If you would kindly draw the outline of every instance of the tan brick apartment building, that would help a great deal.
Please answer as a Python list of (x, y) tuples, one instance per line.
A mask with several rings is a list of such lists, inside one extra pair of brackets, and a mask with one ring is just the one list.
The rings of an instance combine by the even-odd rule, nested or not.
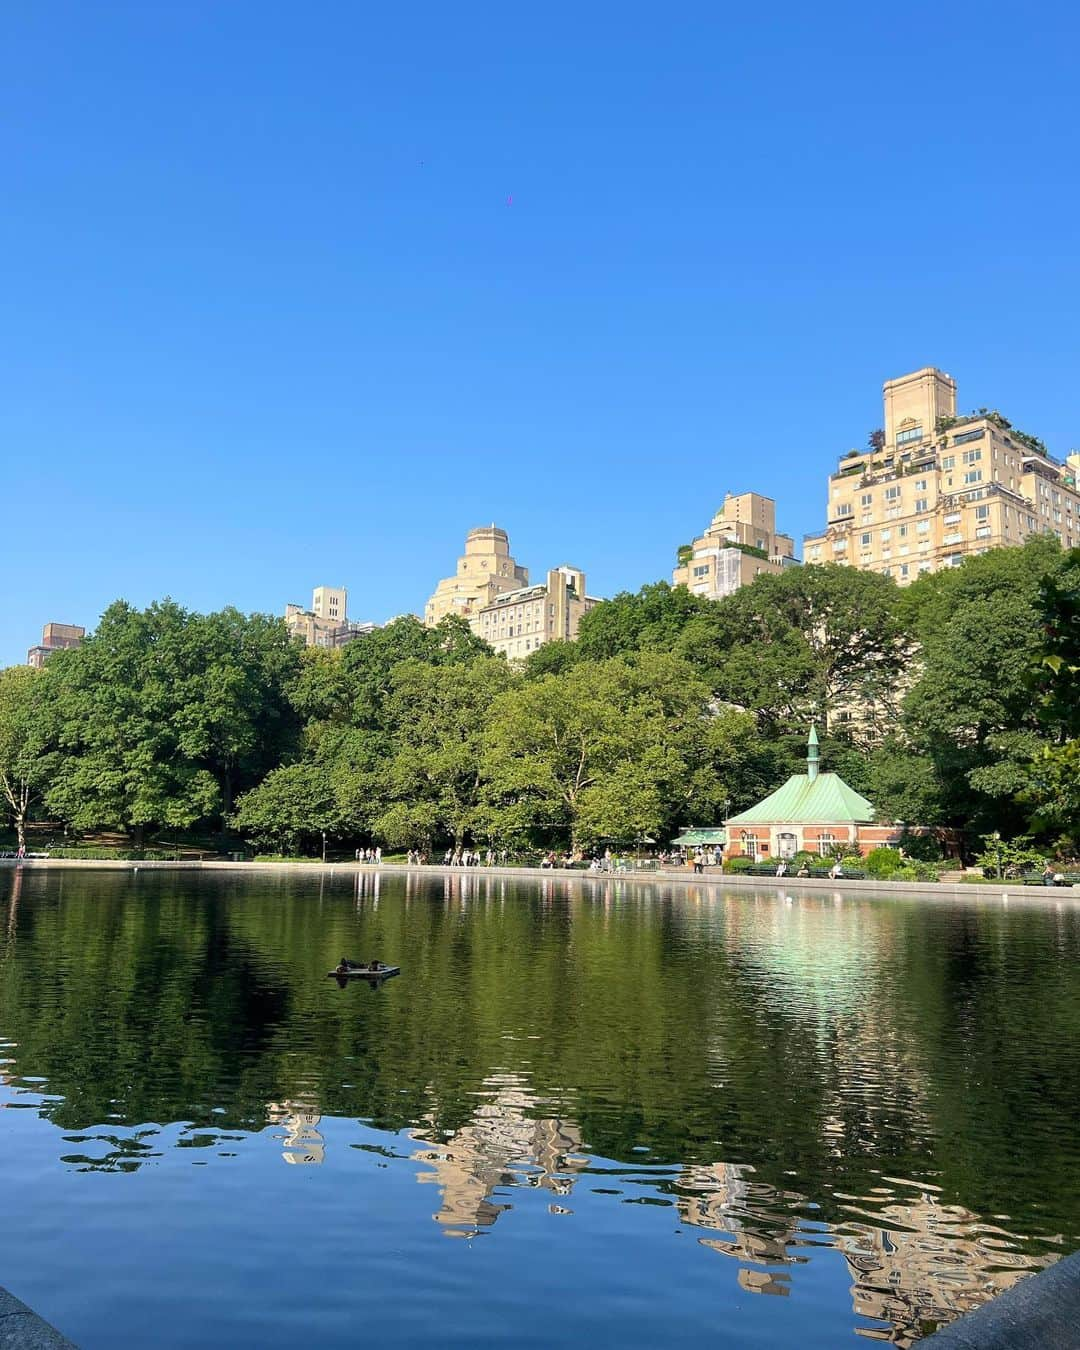
[(715, 600), (731, 594), (763, 572), (777, 572), (796, 563), (793, 538), (775, 531), (775, 501), (752, 491), (738, 495), (726, 494), (723, 504), (702, 536), (680, 549), (678, 563), (672, 575), (672, 585), (686, 587), (696, 594)]
[(957, 564), (966, 556), (1000, 546), (1019, 545), (1036, 533), (1055, 533), (1067, 548), (1080, 544), (1080, 454), (1073, 453), (1063, 462), (1049, 455), (1041, 441), (1012, 427), (1003, 416), (984, 409), (970, 416), (957, 416), (957, 383), (941, 370), (927, 367), (884, 384), (884, 442), (880, 448), (848, 452), (830, 478), (826, 530), (805, 538), (805, 562), (838, 562), (890, 575), (904, 585), (920, 574)]

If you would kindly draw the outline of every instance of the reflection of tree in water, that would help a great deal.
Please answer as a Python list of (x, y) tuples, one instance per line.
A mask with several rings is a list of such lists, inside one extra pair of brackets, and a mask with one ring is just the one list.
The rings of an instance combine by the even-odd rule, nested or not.
[[(505, 1207), (504, 1187), (538, 1186), (558, 1200), (580, 1174), (582, 1137), (598, 1157), (633, 1160), (639, 1146), (670, 1173), (651, 1182), (654, 1197), (670, 1196), (710, 1249), (735, 1258), (744, 1288), (777, 1293), (797, 1288), (797, 1261), (813, 1243), (838, 1245), (852, 1266), (856, 1307), (905, 1336), (923, 1319), (953, 1315), (1013, 1279), (1022, 1259), (974, 1216), (1011, 1208), (1022, 1248), (1042, 1256), (1055, 1231), (1077, 1232), (1077, 1147), (1064, 1122), (1080, 1093), (1080, 986), (1067, 976), (1080, 959), (1077, 917), (1022, 914), (778, 899), (775, 893), (728, 895), (711, 885), (672, 894), (622, 881), (528, 884), (477, 874), (432, 879), (363, 873), (316, 886), (288, 877), (113, 876), (27, 872), (18, 905), (0, 874), (0, 1033), (15, 1044), (9, 1074), (48, 1080), (41, 1113), (68, 1130), (107, 1126), (118, 1139), (148, 1122), (193, 1122), (181, 1147), (210, 1146), (212, 1129), (281, 1127), (287, 1159), (322, 1161), (319, 1115), (413, 1134), (423, 1177), (442, 1188), (438, 1222), (454, 1233), (488, 1229)], [(384, 989), (338, 989), (324, 974), (342, 954), (400, 958), (405, 975)], [(133, 1144), (79, 1165), (136, 1168), (155, 1142)], [(910, 1196), (882, 1187), (882, 1174), (935, 1180)], [(787, 1176), (820, 1206), (812, 1227)], [(1013, 1140), (1024, 1137), (1026, 1163), (1018, 1178)]]
[[(572, 1122), (535, 1115), (537, 1101), (522, 1076), (496, 1073), (483, 1084), (491, 1098), (478, 1107), (472, 1120), (446, 1138), (431, 1139), (438, 1131), (422, 1127), (410, 1135), (421, 1147), (411, 1157), (432, 1170), (417, 1173), (418, 1182), (436, 1184), (442, 1191), (442, 1203), (434, 1218), (453, 1236), (473, 1236), (492, 1225), (511, 1204), (496, 1203), (493, 1197), (501, 1187), (543, 1188), (557, 1198), (569, 1195), (575, 1182), (572, 1174), (587, 1165), (587, 1159), (578, 1155), (582, 1145), (579, 1131)], [(567, 1213), (561, 1206), (552, 1205), (552, 1213)]]

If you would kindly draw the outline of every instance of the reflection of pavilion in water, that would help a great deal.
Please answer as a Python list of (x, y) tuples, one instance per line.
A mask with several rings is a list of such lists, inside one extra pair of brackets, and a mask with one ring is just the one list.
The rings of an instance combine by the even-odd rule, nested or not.
[(993, 1297), (1042, 1264), (1017, 1252), (1010, 1235), (960, 1206), (943, 1204), (929, 1194), (879, 1205), (879, 1196), (867, 1197), (864, 1208), (848, 1207), (866, 1222), (847, 1221), (821, 1232), (821, 1225), (803, 1229), (797, 1212), (806, 1204), (803, 1196), (752, 1180), (753, 1167), (723, 1163), (685, 1168), (676, 1183), (678, 1211), (687, 1225), (724, 1234), (720, 1237), (701, 1237), (702, 1245), (740, 1261), (739, 1284), (750, 1292), (784, 1295), (791, 1293), (789, 1274), (775, 1268), (806, 1262), (800, 1247), (832, 1245), (843, 1254), (853, 1279), (852, 1294), (855, 1313), (886, 1325), (858, 1328), (859, 1335), (904, 1346), (912, 1345), (930, 1327), (951, 1321)]
[(266, 1107), (268, 1123), (285, 1127), (285, 1135), (279, 1136), (284, 1142), (282, 1157), (287, 1163), (295, 1165), (321, 1165), (325, 1158), (325, 1147), (323, 1138), (317, 1128), (321, 1120), (321, 1112), (312, 1101), (286, 1101), (270, 1103)]
[[(433, 1217), (452, 1236), (472, 1236), (494, 1224), (500, 1213), (512, 1207), (493, 1198), (501, 1186), (542, 1188), (558, 1199), (569, 1194), (575, 1181), (571, 1174), (586, 1166), (586, 1158), (574, 1155), (581, 1146), (580, 1130), (572, 1122), (529, 1114), (537, 1106), (522, 1077), (512, 1074), (494, 1074), (483, 1085), (492, 1092), (492, 1098), (479, 1107), (472, 1120), (445, 1142), (432, 1141), (416, 1130), (411, 1137), (423, 1146), (411, 1156), (432, 1170), (418, 1173), (418, 1182), (438, 1184), (442, 1192), (442, 1205)], [(550, 1207), (553, 1213), (566, 1212), (554, 1201)]]

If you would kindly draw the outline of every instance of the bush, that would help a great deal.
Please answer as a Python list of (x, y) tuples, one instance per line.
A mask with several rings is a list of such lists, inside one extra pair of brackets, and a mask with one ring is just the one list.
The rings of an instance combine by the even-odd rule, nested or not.
[(866, 856), (863, 864), (868, 874), (873, 878), (884, 879), (905, 869), (905, 861), (898, 849), (883, 846), (875, 848)]
[(127, 861), (174, 861), (176, 851), (147, 848), (139, 849), (125, 849), (112, 847), (76, 846), (49, 848), (47, 851), (50, 858), (64, 860)]
[(725, 861), (722, 866), (723, 873), (735, 874), (747, 873), (755, 866), (754, 862), (751, 858), (744, 856), (736, 856)]

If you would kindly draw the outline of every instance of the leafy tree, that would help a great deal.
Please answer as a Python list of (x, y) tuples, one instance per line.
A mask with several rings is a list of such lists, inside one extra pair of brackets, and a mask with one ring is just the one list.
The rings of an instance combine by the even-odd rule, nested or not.
[(448, 616), (432, 629), (413, 616), (404, 616), (341, 649), (340, 674), (331, 666), (319, 671), (325, 705), (320, 709), (312, 696), (312, 710), (362, 727), (375, 728), (387, 726), (387, 704), (393, 694), (393, 671), (403, 660), (421, 661), (435, 667), (449, 667), (468, 663), (480, 657), (491, 655), (491, 649), (459, 616)]
[(1030, 675), (1041, 655), (1041, 627), (1036, 606), (1042, 577), (1061, 568), (1061, 552), (1055, 541), (1040, 538), (1020, 548), (996, 550), (916, 582), (900, 604), (919, 643), (922, 670), (903, 701), (903, 728), (913, 750), (928, 757), (940, 788), (942, 823), (983, 834), (997, 828), (1010, 835), (1020, 834), (1027, 822), (1027, 811), (1017, 799), (1029, 781), (1029, 766), (1040, 751), (1041, 735), (1036, 702), (1032, 697)]
[(828, 727), (839, 711), (855, 709), (887, 719), (897, 677), (904, 663), (905, 639), (896, 614), (897, 587), (889, 578), (837, 565), (807, 565), (760, 576), (686, 625), (674, 648), (702, 670), (720, 698), (756, 712), (763, 731), (774, 736), (782, 727), (815, 719)]
[(1065, 557), (1060, 571), (1043, 577), (1036, 606), (1042, 622), (1041, 660), (1034, 679), (1040, 724), (1052, 743), (1039, 745), (1027, 767), (1027, 780), (1018, 792), (1021, 802), (1032, 809), (1032, 824), (1041, 831), (1059, 831), (1063, 847), (1080, 851), (1080, 549), (1074, 549)]
[(518, 678), (503, 658), (493, 655), (443, 667), (412, 659), (395, 665), (385, 711), (394, 727), (393, 754), (386, 766), (384, 786), (388, 804), (372, 823), (374, 831), (392, 846), (430, 845), (435, 836), (449, 837), (457, 847), (475, 838), (483, 820), (483, 796), (480, 767), (483, 735), (493, 701), (513, 685)]
[(29, 667), (11, 667), (0, 672), (0, 790), (15, 829), (19, 850), (24, 849), (26, 841), (26, 825), (35, 804), (40, 800), (50, 769), (51, 756), (47, 753), (45, 731), (45, 710), (41, 697), (41, 672)]
[(736, 795), (740, 762), (753, 764), (757, 750), (753, 719), (734, 710), (711, 711), (708, 687), (680, 659), (657, 652), (576, 665), (562, 676), (546, 676), (511, 689), (494, 704), (487, 733), (484, 766), (492, 832), (503, 837), (569, 838), (575, 848), (606, 842), (629, 843), (643, 836), (660, 837), (672, 832), (690, 812), (714, 819)]
[(680, 632), (693, 617), (708, 610), (710, 602), (693, 594), (685, 587), (673, 587), (663, 581), (644, 586), (636, 593), (623, 592), (599, 604), (583, 616), (580, 623), (577, 644), (582, 659), (603, 660), (641, 650), (670, 651)]
[(60, 752), (59, 766), (45, 797), (50, 807), (78, 829), (109, 828), (127, 830), (139, 844), (146, 830), (163, 826), (186, 828), (217, 813), (221, 793), (211, 771), (182, 755), (177, 715), (181, 709), (178, 687), (193, 673), (185, 664), (188, 613), (167, 599), (141, 613), (120, 600), (107, 609), (96, 630), (80, 648), (55, 654), (45, 671), (55, 743)]
[(312, 852), (323, 831), (334, 836), (340, 834), (342, 825), (331, 777), (325, 766), (308, 761), (274, 769), (258, 787), (241, 796), (231, 819), (232, 826), (258, 848), (294, 854), (307, 850)]

